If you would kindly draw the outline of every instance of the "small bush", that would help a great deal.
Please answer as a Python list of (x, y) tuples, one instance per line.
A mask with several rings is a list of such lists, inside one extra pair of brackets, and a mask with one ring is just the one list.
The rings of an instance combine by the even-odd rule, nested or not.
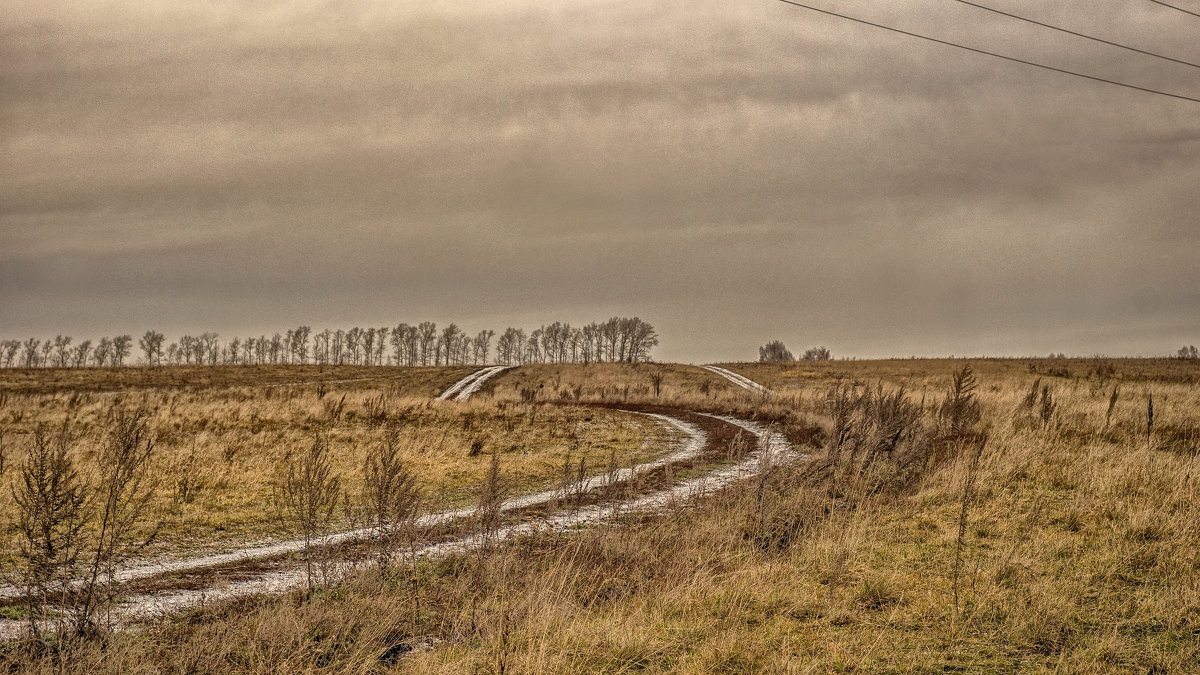
[(879, 578), (867, 578), (861, 582), (855, 592), (855, 601), (860, 605), (869, 609), (878, 611), (899, 603), (900, 599), (899, 594), (891, 583), (885, 579)]
[(950, 386), (937, 414), (943, 425), (944, 433), (950, 437), (959, 437), (968, 433), (981, 420), (981, 408), (976, 394), (977, 383), (970, 365), (966, 363), (954, 373)]

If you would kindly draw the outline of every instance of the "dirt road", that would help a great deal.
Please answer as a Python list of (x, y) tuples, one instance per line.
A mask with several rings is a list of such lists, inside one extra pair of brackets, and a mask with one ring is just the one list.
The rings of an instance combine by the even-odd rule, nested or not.
[(487, 380), (512, 367), (513, 366), (489, 366), (474, 372), (458, 381), (444, 392), (438, 396), (438, 400), (446, 400), (463, 401), (467, 400), (482, 387)]
[[(300, 540), (244, 548), (236, 551), (123, 569), (114, 576), (118, 582), (134, 585), (114, 610), (114, 622), (119, 626), (155, 618), (178, 610), (228, 598), (285, 592), (306, 583), (305, 569), (288, 555), (304, 550)], [(796, 459), (797, 453), (782, 436), (752, 422), (724, 416), (694, 414), (750, 434), (756, 439), (755, 449), (739, 461), (719, 467), (693, 478), (615, 502), (602, 502), (574, 509), (560, 508), (544, 516), (510, 523), (491, 533), (491, 541), (501, 541), (536, 531), (564, 531), (618, 517), (623, 513), (654, 511), (709, 493), (756, 474), (770, 466)], [(565, 488), (568, 494), (585, 494), (616, 483), (624, 483), (676, 463), (691, 461), (701, 456), (709, 442), (708, 434), (699, 426), (669, 414), (637, 413), (649, 415), (678, 435), (671, 451), (652, 461), (584, 479)], [(419, 546), (415, 551), (416, 558), (437, 557), (470, 551), (483, 543), (479, 534), (469, 534)], [(504, 501), (500, 509), (505, 512), (556, 502), (566, 497), (563, 489), (527, 494)], [(471, 517), (475, 509), (465, 508), (424, 515), (418, 525), (429, 527)], [(322, 541), (323, 546), (334, 547), (370, 536), (367, 530), (351, 530), (331, 535)], [(0, 636), (16, 637), (27, 627), (24, 622), (0, 620)], [(352, 563), (344, 561), (329, 565), (334, 576), (352, 570)], [(20, 591), (12, 587), (0, 589), (0, 595), (13, 599)], [(139, 582), (145, 582), (152, 590), (138, 591)], [(199, 573), (219, 567), (219, 573)]]
[(702, 368), (720, 376), (741, 387), (750, 391), (761, 393), (772, 393), (770, 389), (739, 374), (717, 366), (701, 366)]

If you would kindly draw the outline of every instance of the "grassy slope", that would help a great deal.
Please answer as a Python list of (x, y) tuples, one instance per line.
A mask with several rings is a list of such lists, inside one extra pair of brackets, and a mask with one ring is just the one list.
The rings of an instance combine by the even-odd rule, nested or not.
[(338, 386), (345, 388), (378, 388), (382, 385), (400, 390), (411, 396), (435, 396), (451, 383), (474, 370), (472, 366), (403, 368), (383, 366), (256, 365), (252, 366), (166, 366), (162, 367), (7, 369), (0, 371), (0, 393), (26, 393), (31, 394), (93, 392), (136, 392), (159, 389), (182, 390), (206, 390), (237, 387), (263, 388), (321, 382), (351, 380)]
[[(90, 646), (71, 655), (72, 670), (118, 672), (143, 668), (190, 669), (203, 672), (335, 669), (357, 671), (385, 670), (392, 664), (417, 672), (556, 672), (658, 670), (689, 672), (820, 672), (848, 670), (1029, 670), (1194, 672), (1200, 664), (1200, 414), (1197, 368), (1188, 364), (1123, 361), (1101, 377), (1079, 367), (1067, 377), (1041, 375), (1060, 406), (1047, 426), (1020, 405), (1037, 375), (1024, 362), (979, 363), (987, 442), (965, 531), (957, 612), (954, 605), (952, 572), (967, 463), (963, 457), (942, 463), (905, 491), (867, 495), (853, 481), (835, 488), (809, 479), (803, 467), (728, 492), (697, 509), (680, 511), (623, 528), (602, 528), (576, 535), (535, 540), (482, 557), (431, 564), (383, 583), (369, 574), (304, 605), (290, 598), (216, 609), (161, 631), (117, 638), (105, 651)], [(733, 367), (786, 393), (766, 406), (816, 414), (824, 391), (837, 379), (907, 385), (919, 396), (923, 385), (931, 408), (954, 364), (943, 362), (836, 363), (815, 378), (794, 366)], [(756, 406), (763, 400), (714, 387), (693, 399), (696, 405)], [(1146, 397), (1155, 396), (1155, 430), (1146, 440)], [(1123, 390), (1110, 422), (1105, 423), (1109, 394), (1117, 383)], [(581, 376), (560, 372), (556, 389), (582, 383)]]

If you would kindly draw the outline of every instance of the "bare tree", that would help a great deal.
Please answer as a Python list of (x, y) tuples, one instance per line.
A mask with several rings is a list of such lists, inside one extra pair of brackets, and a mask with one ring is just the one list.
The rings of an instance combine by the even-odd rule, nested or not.
[(473, 339), (464, 332), (460, 332), (456, 340), (456, 363), (461, 365), (469, 362), (471, 358), (471, 352), (473, 343)]
[(442, 330), (441, 339), (442, 349), (445, 354), (445, 365), (452, 365), (454, 353), (454, 345), (456, 344), (461, 331), (456, 324), (451, 323)]
[(275, 364), (280, 364), (284, 349), (283, 338), (279, 333), (275, 333), (270, 339), (268, 347), (270, 358), (270, 363)]
[(55, 337), (53, 344), (54, 350), (54, 365), (58, 367), (66, 367), (69, 363), (71, 353), (69, 347), (72, 341), (72, 337), (59, 335)]
[(629, 340), (627, 360), (631, 362), (639, 362), (651, 360), (650, 351), (659, 344), (657, 332), (652, 325), (638, 318), (634, 317), (628, 321)]
[(200, 336), (201, 363), (206, 363), (209, 365), (216, 365), (220, 360), (220, 353), (221, 351), (218, 333), (213, 332), (206, 332)]
[(420, 341), (421, 337), (419, 328), (415, 326), (407, 326), (405, 333), (405, 349), (407, 353), (407, 365), (417, 365)]
[(223, 363), (238, 365), (241, 355), (242, 342), (236, 335), (229, 343), (225, 351), (222, 359)]
[(247, 365), (254, 363), (257, 351), (257, 340), (252, 337), (248, 337), (243, 344), (243, 353), (242, 362)]
[(560, 322), (555, 322), (542, 328), (542, 340), (544, 359), (549, 362), (560, 362), (565, 360), (565, 352), (566, 336), (570, 327)]
[(395, 361), (397, 365), (406, 365), (408, 353), (406, 353), (408, 330), (408, 323), (402, 323), (391, 329), (388, 340), (391, 345), (391, 356)]
[(525, 347), (525, 362), (530, 363), (544, 362), (544, 355), (542, 347), (542, 339), (544, 331), (541, 327), (530, 332)]
[(597, 326), (594, 322), (585, 326), (580, 329), (580, 353), (583, 363), (587, 364), (598, 359), (596, 351), (597, 339)]
[(327, 328), (314, 337), (313, 356), (314, 362), (321, 365), (327, 365), (330, 361), (331, 354), (330, 350), (333, 331)]
[(437, 338), (437, 332), (436, 325), (431, 322), (423, 322), (418, 325), (420, 347), (421, 351), (421, 365), (430, 366), (430, 356), (436, 357), (436, 353), (434, 350)]
[(516, 328), (508, 327), (500, 339), (497, 346), (497, 360), (502, 365), (517, 365), (525, 362), (524, 353), (526, 341), (526, 336), (524, 330)]
[(127, 335), (120, 335), (112, 338), (112, 361), (115, 366), (123, 366), (125, 360), (130, 355), (132, 342), (131, 336)]
[(477, 334), (472, 343), (474, 362), (476, 364), (486, 364), (488, 360), (491, 341), (495, 334), (493, 330), (482, 330)]
[(5, 368), (9, 368), (13, 366), (17, 355), (21, 348), (21, 342), (18, 340), (5, 340), (0, 343), (0, 360)]
[(570, 330), (568, 339), (572, 362), (578, 362), (580, 359), (580, 348), (582, 344), (583, 336), (582, 330), (579, 328), (571, 328)]
[(364, 355), (363, 361), (363, 365), (369, 365), (374, 353), (376, 329), (372, 327), (362, 332), (362, 338), (361, 343)]
[(345, 348), (352, 364), (358, 365), (361, 361), (362, 348), (365, 341), (365, 331), (358, 327), (354, 327), (346, 332), (345, 343)]
[(346, 331), (339, 329), (333, 334), (333, 340), (331, 344), (331, 363), (338, 365), (343, 364), (346, 354)]
[(23, 354), (22, 365), (26, 368), (33, 368), (39, 365), (38, 352), (40, 340), (34, 338), (30, 338), (23, 343)]
[(77, 345), (73, 350), (72, 365), (75, 367), (83, 367), (87, 365), (87, 361), (91, 348), (92, 340), (84, 340)]
[(307, 364), (309, 355), (309, 341), (311, 333), (311, 327), (303, 325), (295, 329), (293, 333), (294, 351), (297, 361), (301, 364)]
[(92, 354), (93, 362), (97, 367), (103, 367), (108, 364), (111, 357), (112, 343), (110, 339), (106, 337), (102, 337), (98, 342)]
[(139, 339), (139, 346), (142, 351), (147, 365), (152, 366), (160, 365), (163, 354), (163, 344), (165, 337), (162, 333), (152, 330), (148, 330), (143, 337)]

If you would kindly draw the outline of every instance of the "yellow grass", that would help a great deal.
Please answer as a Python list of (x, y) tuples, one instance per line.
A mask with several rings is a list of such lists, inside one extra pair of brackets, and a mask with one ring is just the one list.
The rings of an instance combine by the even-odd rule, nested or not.
[(373, 389), (384, 387), (411, 396), (435, 396), (455, 381), (475, 369), (470, 366), (442, 367), (405, 367), (286, 365), (224, 366), (176, 366), (154, 367), (0, 369), (0, 393), (134, 393), (159, 389), (174, 390), (230, 388), (242, 386), (256, 389), (313, 386), (325, 382), (340, 382), (339, 387)]
[[(164, 526), (148, 555), (181, 554), (287, 535), (277, 524), (271, 498), (278, 468), (310, 445), (318, 432), (328, 439), (334, 473), (341, 474), (346, 489), (358, 489), (365, 452), (384, 437), (386, 427), (399, 430), (403, 458), (418, 481), (427, 510), (472, 503), (493, 451), (499, 453), (510, 490), (518, 492), (557, 484), (568, 453), (577, 463), (582, 457), (591, 473), (602, 472), (613, 454), (622, 466), (644, 459), (657, 450), (662, 429), (643, 417), (608, 410), (571, 407), (542, 407), (506, 401), (437, 402), (432, 398), (472, 368), (378, 368), (319, 374), (311, 368), (294, 367), (295, 373), (276, 367), (241, 373), (237, 368), (213, 368), (223, 372), (204, 379), (206, 368), (148, 368), (139, 387), (122, 393), (102, 394), (86, 375), (95, 375), (108, 387), (108, 369), (48, 371), (54, 393), (14, 393), (49, 389), (36, 383), (37, 370), (20, 372), (0, 408), (8, 464), (0, 493), (0, 508), (12, 514), (12, 483), (29, 433), (40, 423), (56, 427), (67, 422), (76, 436), (76, 459), (84, 475), (92, 475), (96, 448), (104, 442), (107, 416), (113, 405), (150, 410), (157, 447), (152, 476), (158, 481), (150, 519)], [(177, 499), (176, 482), (187, 474), (197, 477), (196, 496), (187, 503)], [(16, 532), (6, 529), (0, 537), (4, 560), (15, 552)], [(64, 389), (63, 378), (78, 380), (80, 390)], [(316, 376), (323, 384), (278, 385), (283, 382), (309, 382)], [(331, 384), (348, 376), (375, 379)]]
[[(78, 672), (128, 672), (145, 669), (233, 672), (383, 671), (393, 667), (412, 672), (896, 672), (946, 670), (977, 672), (1196, 672), (1200, 661), (1200, 393), (1193, 364), (1127, 360), (1090, 375), (1086, 363), (1067, 362), (1068, 376), (1046, 373), (1057, 362), (1007, 362), (975, 361), (983, 407), (980, 429), (988, 436), (966, 522), (959, 606), (954, 607), (952, 571), (968, 463), (963, 455), (929, 467), (916, 483), (899, 490), (865, 494), (863, 482), (827, 483), (802, 466), (733, 489), (692, 508), (616, 526), (522, 542), (487, 555), (427, 564), (384, 581), (368, 573), (305, 604), (288, 599), (210, 609), (173, 626), (72, 651), (66, 669)], [(706, 376), (678, 366), (669, 400), (700, 405), (801, 409), (799, 415), (817, 416), (824, 393), (837, 382), (905, 384), (917, 399), (925, 393), (928, 426), (956, 361), (901, 361), (782, 365), (731, 365), (735, 370), (784, 392), (768, 401), (711, 386), (709, 394), (685, 391)], [(537, 384), (554, 391), (594, 380), (580, 368), (549, 367), (510, 374), (496, 384), (495, 399), (506, 400)], [(1022, 408), (1022, 401), (1039, 376), (1059, 404), (1048, 422)], [(595, 376), (608, 387), (638, 386), (640, 371), (613, 367)], [(55, 670), (52, 660), (31, 661), (18, 650), (8, 655), (27, 669)], [(1154, 395), (1155, 426), (1146, 437), (1146, 403)], [(1120, 383), (1122, 395), (1106, 425), (1109, 394)]]

